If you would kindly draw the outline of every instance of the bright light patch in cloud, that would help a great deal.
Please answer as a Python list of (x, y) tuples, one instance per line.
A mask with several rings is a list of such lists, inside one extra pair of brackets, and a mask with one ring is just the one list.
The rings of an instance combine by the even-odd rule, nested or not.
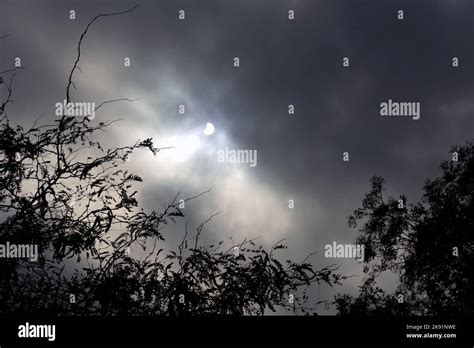
[(203, 145), (200, 138), (197, 134), (186, 134), (182, 135), (174, 135), (167, 138), (160, 142), (160, 146), (167, 147), (174, 147), (163, 154), (163, 158), (169, 159), (178, 162), (182, 162), (186, 161), (192, 157), (197, 151), (201, 149)]

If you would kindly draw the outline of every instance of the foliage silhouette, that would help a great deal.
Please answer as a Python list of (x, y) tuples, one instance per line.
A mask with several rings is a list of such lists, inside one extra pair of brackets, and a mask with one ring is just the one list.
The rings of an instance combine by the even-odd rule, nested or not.
[[(188, 227), (177, 250), (165, 250), (162, 227), (184, 216), (179, 206), (178, 195), (160, 211), (145, 212), (137, 200), (135, 186), (142, 181), (141, 177), (122, 168), (128, 157), (137, 150), (144, 149), (157, 156), (162, 149), (155, 147), (152, 138), (123, 147), (104, 148), (98, 138), (114, 121), (94, 123), (89, 117), (60, 116), (53, 124), (37, 125), (39, 119), (28, 129), (10, 123), (6, 108), (12, 103), (14, 77), (18, 69), (0, 71), (6, 96), (0, 106), (0, 210), (2, 218), (0, 225), (0, 243), (37, 244), (41, 252), (38, 262), (21, 259), (2, 259), (0, 263), (0, 313), (39, 313), (45, 315), (165, 315), (249, 314), (259, 315), (282, 308), (297, 313), (313, 313), (318, 303), (310, 304), (306, 290), (314, 284), (325, 283), (333, 286), (343, 279), (333, 264), (316, 271), (309, 262), (279, 261), (274, 254), (285, 247), (281, 241), (268, 250), (248, 239), (226, 248), (223, 242), (209, 246), (200, 245), (201, 233), (213, 216), (198, 226), (194, 236), (188, 238)], [(79, 67), (82, 44), (91, 25), (101, 18), (128, 13), (135, 10), (137, 6), (126, 11), (96, 16), (87, 26), (80, 37), (77, 49), (77, 56), (67, 82), (66, 101), (71, 101), (74, 74)], [(131, 246), (142, 246), (141, 257), (131, 257), (127, 252)], [(102, 102), (95, 111), (109, 103), (132, 100), (119, 99)], [(295, 295), (295, 303), (289, 303), (290, 293)], [(184, 200), (193, 200), (201, 195)]]
[[(382, 177), (372, 177), (371, 182), (371, 189), (362, 202), (362, 207), (354, 211), (353, 215), (349, 217), (349, 226), (356, 228), (358, 224), (362, 226), (356, 243), (365, 244), (365, 261), (364, 265), (365, 279), (356, 298), (346, 295), (337, 295), (335, 302), (340, 314), (345, 315), (387, 314), (422, 315), (442, 315), (474, 312), (474, 179), (474, 143), (470, 141), (464, 145), (451, 148), (451, 153), (457, 152), (459, 161), (451, 160), (441, 163), (442, 175), (434, 180), (428, 180), (423, 187), (424, 193), (420, 203), (407, 203), (407, 199), (404, 195), (397, 199), (390, 197), (385, 201), (383, 197), (384, 181)], [(395, 294), (386, 294), (376, 283), (377, 276), (386, 271), (390, 271), (399, 275), (399, 284)], [(399, 207), (399, 199), (403, 199), (403, 208)], [(399, 299), (398, 295), (403, 295), (403, 304)]]

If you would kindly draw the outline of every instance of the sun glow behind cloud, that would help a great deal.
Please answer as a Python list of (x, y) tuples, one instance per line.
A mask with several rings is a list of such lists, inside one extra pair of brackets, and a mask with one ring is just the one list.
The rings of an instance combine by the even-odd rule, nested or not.
[[(130, 165), (137, 174), (143, 176), (145, 185), (153, 190), (144, 189), (140, 195), (146, 201), (154, 201), (153, 197), (164, 188), (168, 190), (174, 188), (186, 198), (211, 189), (210, 193), (202, 198), (199, 203), (191, 202), (190, 207), (185, 209), (185, 216), (189, 216), (186, 210), (197, 208), (197, 223), (204, 220), (217, 211), (222, 211), (208, 227), (210, 236), (216, 239), (233, 237), (236, 241), (246, 237), (261, 237), (264, 244), (271, 245), (288, 234), (291, 221), (291, 215), (287, 205), (287, 197), (270, 186), (264, 178), (259, 178), (262, 174), (259, 167), (252, 168), (247, 164), (217, 163), (218, 151), (227, 147), (237, 149), (246, 147), (236, 143), (221, 126), (215, 126), (212, 135), (202, 131), (210, 128), (206, 121), (199, 123), (192, 119), (172, 127), (166, 127), (160, 120), (163, 114), (142, 102), (135, 104), (142, 116), (149, 118), (146, 124), (156, 124), (156, 127), (145, 127), (135, 124), (126, 129), (122, 137), (142, 139), (153, 137), (155, 146), (162, 149), (155, 158), (148, 151), (138, 151), (131, 156)], [(268, 211), (274, 212), (274, 219), (268, 219)]]
[(205, 128), (207, 133), (202, 132), (204, 127), (199, 127), (169, 134), (158, 138), (156, 142), (156, 146), (167, 149), (162, 153), (162, 159), (171, 163), (182, 163), (188, 161), (193, 161), (203, 156), (211, 157), (215, 157), (218, 149), (225, 147), (229, 142), (224, 132), (214, 134), (214, 132), (210, 133), (208, 123)]
[(170, 147), (169, 151), (164, 153), (163, 158), (179, 162), (183, 162), (189, 159), (192, 155), (198, 151), (203, 148), (203, 143), (200, 138), (197, 134), (189, 134), (185, 135), (174, 135), (160, 142), (161, 146), (166, 147)]

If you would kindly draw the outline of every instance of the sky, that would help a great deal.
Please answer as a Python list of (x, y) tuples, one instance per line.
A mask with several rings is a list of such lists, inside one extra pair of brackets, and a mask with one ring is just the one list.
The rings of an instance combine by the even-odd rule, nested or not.
[[(154, 156), (147, 152), (136, 152), (126, 165), (145, 179), (139, 190), (139, 198), (146, 210), (159, 209), (179, 192), (184, 199), (210, 189), (209, 193), (187, 204), (184, 210), (185, 218), (169, 228), (167, 242), (171, 247), (182, 238), (185, 223), (196, 226), (215, 212), (221, 211), (207, 226), (204, 239), (210, 241), (260, 237), (260, 242), (269, 247), (284, 237), (289, 248), (282, 254), (284, 259), (302, 260), (311, 252), (320, 251), (309, 260), (317, 267), (338, 263), (342, 273), (354, 276), (335, 289), (323, 289), (319, 296), (329, 298), (336, 293), (356, 294), (363, 276), (360, 265), (355, 259), (326, 259), (322, 250), (327, 243), (354, 243), (358, 231), (348, 228), (347, 218), (361, 203), (373, 175), (384, 176), (388, 195), (406, 195), (410, 202), (419, 200), (425, 180), (440, 175), (439, 163), (451, 158), (450, 148), (473, 138), (474, 119), (473, 76), (474, 49), (468, 38), (474, 37), (474, 2), (468, 0), (418, 1), (309, 0), (95, 1), (23, 1), (2, 0), (0, 6), (0, 35), (11, 34), (0, 42), (0, 67), (11, 66), (17, 56), (25, 69), (16, 74), (13, 103), (9, 109), (10, 120), (29, 127), (40, 114), (44, 122), (55, 120), (54, 105), (64, 100), (67, 77), (75, 58), (78, 39), (88, 22), (97, 14), (126, 10), (140, 3), (136, 11), (120, 16), (102, 18), (92, 26), (85, 40), (73, 100), (99, 103), (109, 99), (130, 98), (138, 101), (109, 104), (98, 112), (93, 122), (122, 118), (104, 134), (103, 142), (111, 147), (132, 144), (138, 139), (153, 138), (157, 146), (175, 146)], [(380, 116), (380, 103), (388, 100), (420, 103), (420, 118)], [(217, 162), (218, 150), (226, 149), (257, 150), (257, 166)], [(385, 274), (380, 281), (382, 288), (395, 289), (395, 278)], [(208, 122), (216, 128), (212, 135), (202, 134)], [(452, 67), (452, 57), (459, 57), (459, 67)], [(76, 19), (69, 19), (69, 10), (76, 10)], [(185, 10), (185, 20), (178, 19), (179, 10)], [(343, 67), (343, 57), (349, 57), (349, 67)], [(288, 18), (288, 10), (294, 10), (294, 21)], [(130, 58), (130, 67), (124, 67), (124, 57)], [(343, 161), (343, 152), (349, 152), (349, 162)], [(185, 105), (186, 113), (179, 114), (179, 105)], [(234, 57), (239, 57), (240, 67), (234, 67)], [(287, 112), (290, 103), (295, 109), (294, 115)], [(398, 19), (398, 10), (403, 10), (403, 20)], [(294, 209), (289, 208), (289, 200), (294, 200)]]

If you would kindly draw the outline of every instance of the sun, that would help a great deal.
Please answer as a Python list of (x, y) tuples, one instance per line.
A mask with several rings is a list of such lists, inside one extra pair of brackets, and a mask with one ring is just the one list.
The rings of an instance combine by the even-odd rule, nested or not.
[(203, 134), (207, 136), (209, 136), (213, 134), (215, 130), (215, 128), (213, 124), (209, 122), (206, 125), (205, 129), (203, 130)]

